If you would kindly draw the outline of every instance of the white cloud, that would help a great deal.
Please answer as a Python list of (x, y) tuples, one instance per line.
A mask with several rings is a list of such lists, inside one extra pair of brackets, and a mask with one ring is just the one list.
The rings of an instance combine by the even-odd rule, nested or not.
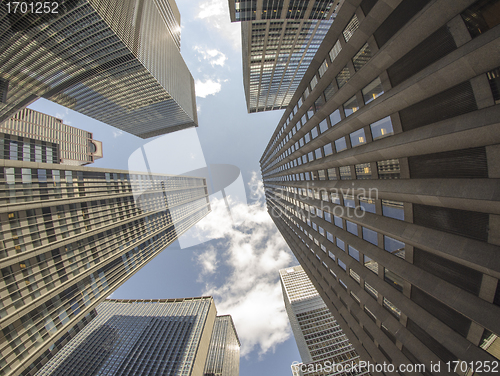
[[(226, 251), (217, 253), (210, 249), (198, 257), (204, 272), (212, 273), (224, 263), (229, 269), (226, 280), (220, 285), (214, 285), (209, 279), (200, 279), (206, 283), (204, 295), (210, 295), (214, 297), (218, 313), (232, 315), (242, 345), (240, 353), (244, 356), (255, 350), (261, 355), (271, 350), (290, 337), (288, 318), (285, 311), (279, 278), (278, 270), (289, 266), (292, 260), (291, 252), (269, 216), (261, 200), (249, 205), (241, 204), (231, 205), (231, 213), (235, 223), (243, 224), (233, 229), (232, 222), (227, 220), (227, 209), (223, 199), (211, 201), (212, 211), (205, 221), (200, 222), (195, 228), (201, 237), (208, 236), (221, 239), (221, 247)], [(255, 172), (251, 184), (262, 188), (262, 184), (258, 184)]]
[(215, 248), (211, 247), (205, 251), (197, 256), (197, 263), (201, 265), (202, 269), (202, 275), (210, 275), (214, 274), (217, 268), (218, 261), (217, 260), (217, 252)]
[(113, 130), (113, 137), (116, 138), (122, 135), (123, 135), (123, 131), (119, 130)]
[(240, 22), (231, 23), (229, 13), (229, 8), (227, 0), (205, 0), (198, 4), (199, 13), (195, 17), (205, 21), (208, 27), (217, 31), (220, 35), (222, 37), (229, 40), (233, 48), (237, 50), (241, 49)]
[(214, 95), (219, 92), (220, 92), (221, 88), (221, 84), (219, 79), (215, 81), (211, 79), (206, 79), (205, 81), (201, 81), (199, 79), (195, 81), (195, 88), (196, 96), (198, 97), (205, 98), (209, 95)]
[(208, 61), (212, 66), (213, 67), (216, 65), (223, 67), (227, 58), (225, 54), (220, 51), (216, 49), (206, 49), (202, 47), (198, 46), (194, 46), (193, 49), (199, 53), (202, 56), (203, 60), (208, 60)]

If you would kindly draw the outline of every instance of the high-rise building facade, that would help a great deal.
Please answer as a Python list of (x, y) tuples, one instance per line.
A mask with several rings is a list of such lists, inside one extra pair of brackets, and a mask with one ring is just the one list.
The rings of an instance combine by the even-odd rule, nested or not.
[(207, 358), (204, 371), (204, 376), (239, 376), (239, 371), (240, 348), (241, 346), (231, 315), (224, 315), (216, 317)]
[(56, 355), (40, 369), (36, 376), (94, 375), (151, 376), (159, 375), (188, 376), (202, 375), (207, 359), (217, 319), (213, 297), (198, 297), (196, 298), (149, 300), (106, 300), (97, 307), (97, 316)]
[(46, 8), (32, 11), (29, 4), (2, 2), (0, 6), (0, 52), (0, 122), (5, 121), (38, 98), (45, 98), (137, 136), (146, 138), (190, 127), (197, 126), (194, 81), (180, 53), (180, 14), (173, 0), (62, 0), (45, 4)]
[(0, 213), (1, 229), (0, 270), (1, 274), (0, 299), (0, 375), (32, 375), (70, 339), (95, 313), (94, 308), (142, 267), (210, 211), (205, 179), (181, 176), (173, 176), (11, 160), (2, 160), (0, 175)]
[(343, 2), (326, 0), (308, 1), (273, 2), (260, 0), (246, 1), (239, 1), (229, 0), (230, 15), (232, 21), (241, 21), (243, 66), (243, 80), (248, 112), (256, 112), (286, 108), (294, 94), (324, 37)]
[(498, 361), (497, 338), (500, 334), (500, 263), (500, 198), (497, 193), (500, 167), (500, 74), (500, 1), (401, 0), (389, 3), (383, 0), (347, 0), (343, 5), (277, 127), (260, 160), (269, 213), (326, 304), (362, 359), (379, 364), (425, 364), (424, 375), (438, 374), (430, 368), (432, 364), (460, 361), (473, 362)]
[[(301, 375), (317, 374), (348, 375), (351, 370), (359, 366), (359, 357), (355, 350), (318, 293), (301, 266), (297, 266), (280, 270), (280, 278), (286, 310), (303, 364), (292, 364), (292, 372)], [(370, 375), (365, 371), (354, 371), (351, 375)]]
[[(4, 154), (0, 154), (3, 159), (22, 160), (36, 162), (57, 163), (73, 165), (87, 165), (103, 157), (102, 142), (93, 139), (92, 133), (64, 124), (61, 119), (25, 108), (0, 125), (0, 133), (18, 137), (1, 137), (10, 142), (4, 141)], [(56, 144), (59, 150), (47, 153), (47, 143)], [(46, 142), (44, 144), (36, 141)]]

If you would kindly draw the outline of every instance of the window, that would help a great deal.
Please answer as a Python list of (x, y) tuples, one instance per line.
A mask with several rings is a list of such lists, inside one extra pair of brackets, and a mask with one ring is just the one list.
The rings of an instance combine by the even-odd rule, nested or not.
[(400, 164), (399, 159), (389, 159), (391, 160), (377, 161), (377, 167), (379, 179), (400, 179)]
[(371, 173), (371, 164), (369, 163), (365, 163), (361, 164), (356, 164), (355, 166), (356, 178), (359, 179), (371, 179), (372, 174)]
[(355, 249), (355, 248), (350, 245), (348, 247), (348, 254), (353, 258), (358, 261), (360, 261), (360, 256), (359, 251)]
[(386, 298), (384, 296), (383, 301), (383, 306), (394, 316), (399, 319), (401, 316), (401, 311), (393, 304)]
[(378, 245), (378, 233), (365, 227), (362, 227), (362, 233), (363, 239), (375, 245)]
[(350, 74), (349, 69), (346, 65), (339, 73), (336, 77), (336, 79), (339, 89), (343, 86), (344, 86), (346, 82), (350, 79)]
[(375, 261), (368, 257), (369, 256), (364, 255), (363, 262), (365, 267), (366, 267), (373, 272), (378, 275), (378, 262)]
[(323, 148), (324, 153), (325, 157), (330, 155), (333, 154), (333, 149), (331, 144), (329, 143), (330, 144), (326, 144)]
[(338, 264), (345, 272), (346, 270), (346, 265), (342, 260), (338, 259)]
[(368, 45), (368, 43), (366, 43), (356, 54), (352, 59), (355, 70), (358, 71), (371, 59), (372, 55), (371, 51)]
[(345, 102), (343, 106), (345, 115), (346, 117), (349, 116), (355, 112), (359, 109), (359, 105), (356, 97), (354, 94), (354, 96), (349, 99), (349, 100)]
[(369, 103), (384, 93), (384, 92), (380, 78), (377, 78), (369, 84), (364, 88), (362, 89), (363, 99), (365, 104)]
[(352, 179), (351, 168), (350, 166), (341, 166), (343, 167), (339, 167), (340, 176), (341, 180), (350, 180)]
[(337, 40), (337, 41), (333, 47), (330, 51), (329, 53), (330, 59), (333, 62), (337, 56), (340, 52), (342, 48), (339, 40)]
[(361, 145), (366, 143), (366, 138), (364, 129), (362, 128), (350, 134), (351, 146), (354, 147)]
[(384, 280), (399, 291), (403, 292), (403, 282), (404, 280), (400, 276), (386, 268), (384, 268)]
[(366, 282), (365, 283), (365, 290), (376, 299), (378, 299), (378, 291), (375, 289), (370, 285)]
[(404, 220), (404, 206), (403, 202), (399, 202), (386, 200), (382, 200), (382, 210), (383, 216), (384, 216), (400, 220)]
[(342, 228), (343, 228), (342, 219), (343, 218), (334, 215), (334, 222), (335, 226)]
[(338, 139), (334, 142), (335, 144), (335, 148), (337, 152), (343, 151), (343, 150), (347, 149), (347, 144), (345, 138), (346, 137), (343, 137)]
[(344, 241), (340, 240), (342, 239), (336, 238), (336, 243), (337, 247), (344, 251), (345, 251), (345, 245)]
[(385, 235), (384, 236), (384, 249), (390, 253), (395, 255), (400, 258), (405, 259), (405, 243), (402, 242)]
[(351, 269), (350, 269), (349, 273), (352, 278), (359, 284), (360, 282), (360, 276), (355, 272)]
[(336, 110), (330, 114), (329, 119), (330, 117), (330, 122), (332, 127), (337, 124), (337, 123), (341, 121), (340, 110), (338, 109)]
[(356, 15), (354, 15), (344, 30), (343, 33), (344, 38), (346, 42), (347, 43), (350, 39), (354, 33), (359, 27), (359, 21)]
[(373, 140), (379, 139), (393, 134), (393, 128), (390, 116), (388, 116), (378, 121), (371, 124), (370, 126)]
[(355, 208), (355, 205), (354, 196), (350, 195), (344, 194), (343, 199), (344, 197), (344, 206), (348, 207)]
[(320, 121), (319, 127), (320, 133), (324, 133), (328, 128), (328, 125), (326, 117), (321, 123)]
[(354, 235), (358, 236), (358, 228), (357, 224), (354, 223), (347, 220), (346, 221), (346, 225), (347, 231)]
[(376, 213), (376, 210), (375, 201), (367, 198), (361, 197), (359, 197), (359, 202), (361, 209), (367, 212), (374, 213)]
[(337, 176), (335, 168), (329, 168), (331, 169), (327, 169), (328, 177), (329, 180), (337, 180)]
[(336, 259), (335, 255), (331, 252), (329, 250), (328, 254), (329, 252), (329, 257), (335, 261)]

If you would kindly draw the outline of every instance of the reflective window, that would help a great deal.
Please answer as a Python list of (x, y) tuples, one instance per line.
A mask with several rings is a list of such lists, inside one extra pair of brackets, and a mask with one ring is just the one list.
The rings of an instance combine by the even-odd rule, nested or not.
[(336, 110), (330, 114), (329, 119), (330, 117), (330, 122), (332, 127), (336, 124), (341, 121), (340, 110), (338, 109)]
[(362, 233), (363, 239), (375, 245), (378, 245), (378, 233), (365, 227), (362, 227)]
[(375, 261), (368, 257), (369, 256), (364, 255), (363, 262), (364, 262), (364, 266), (366, 267), (373, 272), (378, 275), (378, 262)]
[(341, 180), (350, 180), (352, 179), (351, 168), (350, 166), (341, 166), (343, 167), (339, 167), (340, 176)]
[(348, 254), (355, 259), (355, 260), (360, 261), (360, 255), (358, 250), (357, 250), (353, 247), (349, 245), (348, 248)]
[(382, 200), (382, 212), (384, 216), (400, 220), (404, 220), (404, 206), (403, 202), (399, 202), (386, 200)]
[(403, 278), (386, 268), (384, 268), (384, 280), (401, 292), (403, 291)]
[(354, 96), (349, 99), (349, 100), (345, 102), (343, 106), (345, 115), (346, 117), (349, 116), (355, 112), (359, 109), (359, 105), (356, 97), (354, 94)]
[(347, 149), (347, 145), (345, 137), (344, 137), (337, 139), (335, 142), (335, 148), (337, 152), (343, 151), (343, 150)]
[(340, 240), (342, 239), (336, 238), (336, 243), (337, 247), (344, 251), (345, 251), (345, 245), (344, 241)]
[(364, 129), (362, 128), (350, 134), (351, 146), (354, 147), (361, 145), (366, 143), (366, 138)]
[(390, 116), (389, 116), (371, 124), (370, 126), (373, 140), (374, 140), (391, 135), (394, 133)]
[(346, 225), (347, 231), (357, 236), (358, 234), (358, 228), (357, 224), (354, 223), (347, 220), (346, 221)]
[(362, 163), (364, 164), (359, 164), (355, 165), (356, 178), (359, 179), (370, 179), (372, 175), (371, 170), (371, 164), (369, 163)]
[(358, 71), (371, 59), (372, 55), (371, 51), (368, 45), (368, 43), (366, 43), (356, 54), (352, 59), (355, 70)]
[(346, 65), (339, 73), (336, 77), (336, 79), (339, 89), (343, 86), (344, 86), (346, 82), (350, 79), (350, 74), (349, 69)]
[(400, 166), (399, 159), (389, 159), (391, 160), (379, 161), (377, 163), (377, 167), (379, 178), (380, 179), (399, 179), (400, 177)]
[(403, 259), (405, 259), (405, 243), (392, 238), (388, 236), (384, 235), (384, 249), (392, 254), (393, 254)]
[(369, 84), (364, 88), (362, 89), (363, 99), (365, 104), (369, 103), (384, 93), (384, 92), (380, 78), (377, 78)]

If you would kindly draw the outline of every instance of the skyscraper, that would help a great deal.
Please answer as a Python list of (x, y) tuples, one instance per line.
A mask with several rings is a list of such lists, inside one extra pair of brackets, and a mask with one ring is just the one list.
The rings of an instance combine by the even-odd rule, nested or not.
[(193, 79), (180, 53), (180, 14), (173, 0), (63, 0), (52, 3), (38, 13), (17, 3), (4, 2), (0, 3), (0, 52), (0, 123), (6, 120), (38, 98), (45, 98), (137, 136), (146, 138), (198, 125)]
[[(359, 363), (359, 357), (352, 345), (344, 334), (301, 266), (290, 267), (279, 271), (285, 306), (301, 358), (302, 364), (292, 366), (292, 370), (299, 375), (309, 374), (306, 370), (315, 370), (310, 374), (318, 374), (322, 371), (326, 374), (345, 375), (342, 371), (346, 368), (350, 369)], [(364, 372), (353, 372), (352, 375), (370, 375), (366, 371)]]
[(106, 300), (97, 307), (97, 316), (56, 355), (40, 369), (37, 375), (58, 376), (91, 374), (110, 375), (152, 376), (157, 375), (187, 376), (202, 375), (206, 362), (217, 319), (215, 306), (212, 297), (198, 297), (196, 298), (147, 300)]
[(230, 315), (216, 316), (210, 344), (210, 345), (204, 372), (204, 376), (239, 376), (239, 371), (240, 349), (241, 345), (232, 319)]
[(362, 359), (380, 364), (425, 364), (425, 375), (435, 374), (430, 365), (458, 360), (467, 362), (478, 361), (499, 361), (494, 344), (500, 332), (500, 265), (497, 260), (500, 249), (500, 199), (497, 194), (500, 156), (500, 80), (500, 1), (401, 0), (390, 7), (382, 0), (346, 0), (285, 112), (261, 158), (261, 165), (269, 212), (305, 271)]
[(255, 112), (286, 108), (324, 37), (343, 2), (326, 0), (310, 1), (273, 2), (269, 1), (241, 1), (229, 0), (231, 21), (241, 21), (243, 65), (243, 79), (248, 112)]
[[(46, 143), (56, 144), (57, 150), (51, 154), (58, 163), (73, 165), (86, 165), (92, 163), (103, 156), (102, 142), (93, 139), (92, 133), (64, 124), (61, 119), (26, 108), (20, 111), (5, 122), (0, 124), (0, 133), (12, 135), (18, 137), (9, 137), (10, 142), (4, 142), (4, 159), (25, 160), (27, 161), (53, 163), (54, 158), (43, 158), (45, 154), (42, 150)], [(45, 144), (36, 141), (46, 142)]]
[(135, 273), (210, 211), (205, 179), (92, 168), (10, 160), (2, 160), (0, 187), (2, 194), (0, 201), (1, 236), (0, 263), (1, 279), (0, 323), (1, 375), (31, 375), (51, 357), (95, 315), (95, 307)]

